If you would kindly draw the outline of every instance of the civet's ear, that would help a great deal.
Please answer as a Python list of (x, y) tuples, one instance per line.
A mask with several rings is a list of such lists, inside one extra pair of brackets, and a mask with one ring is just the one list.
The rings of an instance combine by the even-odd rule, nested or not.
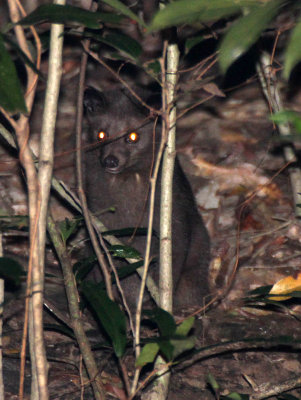
[[(149, 89), (138, 87), (133, 87), (133, 91), (149, 106), (151, 107), (159, 110), (161, 107), (161, 93), (157, 92), (150, 91)], [(140, 113), (147, 115), (149, 114), (149, 109), (144, 106), (128, 89), (122, 87), (121, 92), (136, 106)]]
[(84, 95), (84, 103), (85, 111), (88, 113), (100, 112), (101, 110), (105, 109), (107, 104), (106, 99), (104, 94), (98, 90), (92, 87), (89, 87), (85, 90)]

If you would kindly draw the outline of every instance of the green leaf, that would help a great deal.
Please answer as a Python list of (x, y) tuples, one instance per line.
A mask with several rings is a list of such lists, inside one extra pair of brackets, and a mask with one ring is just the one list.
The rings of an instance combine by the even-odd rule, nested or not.
[(119, 237), (123, 237), (132, 236), (134, 233), (135, 235), (136, 236), (146, 236), (147, 234), (147, 228), (136, 228), (128, 227), (130, 228), (126, 228), (115, 230), (109, 230), (102, 233), (103, 236), (113, 235), (114, 236)]
[[(94, 267), (96, 262), (97, 262), (97, 256), (93, 255), (80, 260), (73, 265), (73, 272), (75, 276), (76, 282), (81, 283), (83, 280), (93, 268)], [(101, 289), (105, 289), (105, 285), (104, 287)]]
[[(43, 326), (44, 330), (58, 332), (62, 334), (72, 338), (73, 339), (75, 339), (75, 336), (72, 329), (71, 330), (68, 326), (61, 324), (63, 325), (53, 324), (44, 324)], [(54, 316), (55, 318), (55, 313)]]
[(207, 380), (210, 385), (214, 391), (216, 393), (220, 388), (220, 387), (213, 375), (210, 372), (207, 377)]
[(151, 343), (147, 344), (142, 358), (138, 360), (138, 365), (142, 366), (148, 363), (153, 362), (159, 350), (167, 360), (172, 360), (184, 352), (185, 352), (194, 348), (196, 340), (194, 336), (186, 337), (192, 326), (194, 321), (193, 317), (189, 318), (177, 328), (173, 316), (161, 308), (157, 308), (152, 310), (144, 310), (143, 314), (148, 317), (151, 321), (157, 325), (161, 335), (157, 338), (151, 339)]
[(216, 21), (222, 18), (242, 12), (241, 11), (242, 7), (258, 5), (258, 0), (252, 0), (236, 1), (230, 0), (179, 0), (170, 3), (163, 9), (156, 13), (147, 31), (155, 31), (167, 28), (167, 27), (176, 26), (183, 24), (189, 24), (197, 21), (207, 23), (205, 22)]
[(149, 343), (145, 345), (140, 356), (137, 361), (136, 366), (144, 366), (145, 364), (154, 362), (155, 358), (160, 351), (165, 358), (169, 361), (174, 359), (184, 352), (185, 352), (194, 348), (197, 339), (193, 336), (187, 338), (181, 337), (175, 337), (170, 339), (166, 339), (158, 338), (154, 339)]
[(25, 26), (38, 24), (47, 21), (54, 23), (65, 23), (70, 22), (85, 26), (92, 29), (98, 29), (101, 22), (114, 23), (118, 23), (122, 18), (114, 14), (93, 12), (77, 7), (66, 5), (65, 6), (56, 4), (45, 4), (40, 6), (31, 13), (26, 17), (19, 21), (18, 24), (25, 25)]
[(8, 229), (12, 229), (23, 230), (23, 229), (28, 230), (28, 216), (24, 215), (0, 215), (0, 230), (3, 231)]
[(15, 66), (5, 46), (4, 41), (2, 34), (0, 34), (0, 105), (6, 110), (13, 113), (17, 112), (21, 112), (26, 113), (27, 111), (24, 98), (21, 87), (16, 70)]
[(267, 285), (265, 286), (259, 287), (253, 290), (248, 293), (250, 295), (259, 295), (263, 296), (268, 295), (273, 285)]
[(141, 26), (146, 27), (146, 25), (142, 19), (141, 19), (134, 13), (124, 4), (121, 1), (117, 0), (101, 0), (102, 2), (107, 4), (114, 8), (124, 15), (131, 19), (135, 21)]
[(286, 49), (285, 56), (283, 72), (284, 79), (288, 79), (290, 74), (292, 70), (301, 60), (301, 51), (300, 47), (301, 39), (301, 21), (299, 21), (293, 30), (290, 37), (289, 42)]
[(140, 44), (135, 40), (127, 35), (113, 32), (113, 33), (104, 32), (103, 34), (99, 34), (98, 31), (89, 31), (84, 34), (85, 37), (92, 38), (96, 41), (101, 42), (107, 44), (131, 57), (132, 59), (137, 60), (139, 56), (140, 56), (142, 52), (142, 48)]
[(223, 39), (220, 46), (220, 52), (219, 61), (222, 72), (225, 73), (231, 64), (235, 61), (251, 47), (258, 39), (262, 31), (267, 28), (267, 27), (270, 22), (276, 15), (284, 0), (273, 0), (262, 5), (252, 8), (250, 12), (245, 16), (241, 18), (231, 26), (229, 30)]
[(117, 303), (113, 302), (107, 295), (105, 291), (100, 291), (97, 286), (98, 285), (91, 282), (83, 282), (81, 286), (83, 293), (95, 312), (99, 320), (112, 342), (116, 356), (120, 358), (124, 353), (126, 345), (126, 321), (124, 313), (120, 309)]
[(159, 61), (157, 60), (150, 62), (145, 65), (145, 68), (152, 74), (159, 75), (161, 72), (161, 65)]
[(240, 394), (236, 392), (233, 392), (225, 396), (222, 396), (223, 399), (242, 400), (247, 400), (249, 399), (249, 395), (245, 394)]
[[(74, 264), (73, 269), (77, 283), (81, 283), (91, 270), (95, 267), (95, 263), (97, 263), (97, 256), (91, 256), (81, 260)], [(127, 265), (121, 267), (117, 269), (118, 276), (120, 280), (125, 278), (135, 273), (137, 269), (143, 266), (144, 262), (143, 260)], [(105, 290), (106, 288), (104, 281), (97, 282), (97, 288), (100, 290)], [(111, 271), (111, 278), (112, 284), (116, 284), (115, 274)]]
[(171, 339), (170, 342), (172, 344), (173, 348), (172, 359), (176, 358), (177, 357), (181, 354), (194, 348), (196, 343), (196, 338), (195, 336), (192, 336), (188, 337), (176, 337)]
[(181, 336), (187, 336), (194, 324), (195, 320), (195, 318), (194, 317), (190, 317), (186, 319), (176, 328), (175, 334)]
[(166, 338), (171, 336), (175, 333), (176, 329), (176, 325), (174, 319), (172, 315), (166, 311), (158, 307), (151, 310), (145, 310), (143, 313), (153, 322), (157, 325), (160, 332), (160, 335)]
[(149, 343), (144, 346), (139, 356), (136, 361), (135, 366), (138, 367), (142, 367), (149, 363), (153, 363), (157, 355), (159, 350), (159, 346), (158, 343)]
[(131, 247), (122, 245), (112, 245), (111, 247), (110, 245), (109, 251), (112, 252), (114, 257), (124, 258), (128, 258), (137, 259), (141, 258), (141, 256), (139, 252), (135, 249)]
[(114, 33), (107, 34), (105, 33), (104, 35), (100, 40), (105, 43), (111, 46), (120, 51), (125, 53), (129, 56), (134, 59), (136, 59), (140, 56), (142, 52), (142, 48), (139, 43), (135, 40), (126, 35), (122, 34)]
[(271, 120), (277, 124), (293, 123), (292, 124), (297, 133), (301, 133), (301, 114), (296, 112), (292, 110), (284, 110), (276, 113), (271, 116), (270, 117)]
[(0, 274), (1, 278), (12, 283), (16, 286), (19, 286), (21, 281), (21, 276), (25, 275), (25, 273), (22, 266), (18, 262), (11, 258), (7, 257), (0, 257)]
[(45, 81), (45, 79), (41, 72), (37, 69), (35, 64), (31, 61), (15, 41), (11, 39), (8, 35), (5, 35), (4, 38), (5, 42), (9, 44), (14, 51), (15, 51), (22, 62), (26, 64), (38, 75), (41, 80)]
[(160, 349), (161, 353), (166, 357), (168, 361), (172, 360), (173, 358), (174, 351), (174, 347), (171, 340), (159, 340), (158, 342)]
[[(117, 273), (120, 280), (121, 280), (131, 275), (136, 272), (137, 269), (143, 266), (144, 262), (144, 260), (140, 260), (140, 261), (126, 265), (123, 266), (118, 268)], [(111, 276), (111, 278), (112, 284), (116, 283), (116, 280), (115, 275), (112, 271)], [(105, 285), (104, 282), (99, 282), (98, 284), (100, 288), (104, 290), (105, 289)]]
[(197, 45), (203, 41), (205, 40), (204, 35), (199, 35), (187, 39), (185, 43), (185, 53), (187, 54), (193, 47)]
[(71, 219), (65, 218), (65, 220), (60, 222), (59, 225), (60, 233), (63, 241), (66, 247), (66, 243), (70, 236), (76, 232), (79, 226), (80, 222), (80, 220), (78, 219)]
[[(122, 279), (128, 276), (133, 274), (137, 269), (143, 266), (144, 262), (144, 260), (141, 260), (134, 263), (129, 264), (119, 268), (117, 272), (120, 279)], [(113, 274), (112, 278), (112, 282), (115, 283), (115, 278)]]

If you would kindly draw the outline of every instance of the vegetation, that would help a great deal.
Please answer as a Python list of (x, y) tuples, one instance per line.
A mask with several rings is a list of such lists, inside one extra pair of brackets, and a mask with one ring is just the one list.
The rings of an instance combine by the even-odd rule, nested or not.
[[(177, 77), (179, 61), (179, 47), (181, 42), (180, 63), (197, 46), (214, 37), (216, 44), (216, 53), (210, 54), (208, 61), (218, 59), (220, 73), (227, 74), (260, 43), (272, 32), (274, 45), (281, 32), (285, 31), (285, 44), (281, 50), (281, 74), (286, 83), (301, 60), (300, 40), (301, 22), (295, 19), (287, 27), (277, 23), (277, 18), (283, 13), (294, 15), (301, 11), (298, 2), (283, 0), (179, 0), (166, 3), (149, 18), (144, 19), (135, 9), (117, 0), (102, 0), (98, 10), (80, 8), (59, 2), (39, 5), (27, 14), (17, 0), (7, 0), (10, 21), (3, 25), (0, 32), (0, 108), (1, 114), (0, 135), (10, 150), (17, 151), (28, 193), (28, 217), (17, 221), (14, 216), (3, 216), (2, 231), (12, 227), (29, 231), (30, 254), (27, 270), (26, 306), (21, 356), (21, 370), (19, 398), (23, 399), (27, 333), (29, 338), (32, 373), (32, 399), (49, 399), (47, 380), (47, 364), (43, 334), (43, 297), (45, 269), (44, 260), (46, 236), (50, 238), (62, 267), (70, 311), (68, 327), (62, 324), (55, 329), (76, 339), (79, 346), (95, 399), (106, 398), (106, 388), (98, 372), (97, 362), (83, 326), (81, 312), (87, 305), (93, 310), (95, 318), (101, 326), (117, 359), (124, 383), (124, 398), (131, 399), (145, 390), (146, 386), (157, 377), (167, 376), (167, 371), (191, 354), (207, 355), (208, 348), (196, 348), (195, 337), (190, 333), (194, 323), (193, 315), (177, 324), (166, 303), (153, 310), (145, 313), (143, 323), (152, 328), (151, 335), (146, 339), (141, 337), (141, 314), (128, 321), (128, 316), (106, 291), (108, 284), (97, 285), (83, 279), (91, 270), (95, 258), (82, 260), (73, 267), (70, 256), (70, 241), (83, 223), (79, 217), (61, 222), (55, 221), (48, 206), (51, 187), (77, 215), (84, 209), (85, 218), (91, 219), (92, 230), (98, 234), (112, 256), (125, 259), (131, 263), (122, 274), (127, 275), (133, 273), (144, 265), (144, 271), (150, 265), (150, 259), (143, 261), (134, 249), (123, 245), (113, 235), (121, 237), (126, 232), (107, 232), (102, 236), (106, 229), (75, 198), (53, 175), (53, 145), (62, 66), (63, 42), (71, 39), (89, 57), (103, 66), (123, 85), (131, 86), (118, 70), (110, 66), (110, 61), (119, 62), (118, 66), (132, 65), (162, 88), (163, 108), (157, 111), (168, 127), (175, 125), (175, 107), (177, 80), (169, 81), (169, 71), (174, 70)], [(47, 87), (39, 149), (39, 154), (35, 155), (29, 143), (30, 123), (38, 82), (46, 82)], [(12, 280), (18, 286), (24, 273), (21, 265), (3, 256), (0, 260), (0, 272), (5, 280)], [(159, 57), (143, 59), (143, 41), (154, 33), (168, 38), (160, 41), (162, 49)], [(293, 113), (285, 113), (274, 117), (275, 123), (292, 122), (300, 132), (300, 118)], [(173, 155), (174, 137), (166, 131), (162, 149)], [(135, 348), (135, 363), (130, 372), (125, 362), (125, 355), (133, 344)], [(209, 384), (216, 398), (220, 398), (221, 389), (214, 377), (209, 375)], [(265, 292), (255, 299), (265, 306), (278, 304)], [(235, 399), (251, 398), (245, 394), (232, 393), (221, 397)], [(221, 95), (216, 85), (206, 88), (210, 96)], [(226, 348), (212, 347), (213, 354), (230, 350), (235, 341)], [(168, 380), (161, 382), (163, 389), (156, 398), (166, 396)], [(293, 400), (295, 396), (287, 397), (279, 390), (267, 394)], [(134, 25), (137, 34), (132, 36), (122, 28)], [(48, 76), (41, 71), (41, 59), (48, 64)], [(109, 280), (117, 281), (123, 277), (113, 270)], [(282, 338), (274, 338), (273, 345), (289, 343)], [(252, 62), (258, 66), (262, 61), (260, 51)], [(264, 346), (257, 337), (248, 340), (258, 346)], [(82, 110), (78, 110), (79, 122), (76, 129), (81, 130)], [(298, 378), (285, 391), (300, 385)], [(79, 100), (83, 94), (83, 83), (79, 87)], [(152, 230), (151, 225), (146, 233), (150, 241)], [(201, 103), (196, 101), (187, 108), (191, 109)], [(271, 65), (274, 52), (269, 45)], [(291, 296), (298, 298), (298, 286)], [(105, 46), (105, 58), (100, 54)], [(127, 333), (127, 320), (130, 327), (130, 334)], [(298, 343), (290, 338), (289, 344)], [(155, 364), (159, 354), (162, 359)], [(129, 371), (134, 377), (130, 382)]]

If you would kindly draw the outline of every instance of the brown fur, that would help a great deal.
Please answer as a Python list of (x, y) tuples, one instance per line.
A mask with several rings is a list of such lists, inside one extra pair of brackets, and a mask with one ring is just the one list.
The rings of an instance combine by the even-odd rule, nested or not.
[[(154, 139), (152, 121), (146, 121), (147, 113), (128, 92), (117, 90), (101, 93), (95, 89), (90, 88), (85, 91), (85, 104), (86, 112), (89, 123), (89, 132), (86, 139), (88, 144), (95, 144), (97, 140), (97, 133), (101, 130), (109, 135), (107, 143), (86, 151), (86, 159), (85, 163), (86, 187), (89, 206), (93, 212), (98, 212), (112, 206), (116, 206), (116, 213), (104, 213), (100, 218), (109, 229), (116, 229), (139, 226), (147, 227), (148, 217), (146, 204), (149, 185), (149, 180), (153, 159), (153, 145), (159, 138)], [(173, 267), (174, 289), (174, 304), (177, 309), (190, 305), (202, 305), (203, 297), (209, 293), (207, 279), (210, 246), (208, 234), (196, 206), (190, 186), (176, 158), (173, 187)], [(133, 276), (125, 280), (125, 289), (131, 307), (135, 307), (139, 284), (139, 277)], [(154, 230), (159, 233), (160, 177), (155, 201)], [(145, 237), (136, 236), (130, 245), (136, 248), (143, 254), (145, 249)], [(137, 143), (127, 143), (126, 134), (133, 131), (141, 135)], [(159, 244), (158, 239), (154, 237), (152, 245), (152, 255), (158, 255)], [(151, 267), (151, 274), (157, 279), (157, 267)], [(160, 135), (157, 129), (156, 136)]]

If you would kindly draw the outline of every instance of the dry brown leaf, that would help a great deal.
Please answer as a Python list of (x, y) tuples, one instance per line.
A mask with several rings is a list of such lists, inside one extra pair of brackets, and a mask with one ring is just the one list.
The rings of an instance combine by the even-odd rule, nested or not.
[(224, 93), (220, 90), (216, 84), (212, 83), (207, 83), (201, 88), (207, 92), (207, 93), (212, 94), (218, 97), (226, 97)]

